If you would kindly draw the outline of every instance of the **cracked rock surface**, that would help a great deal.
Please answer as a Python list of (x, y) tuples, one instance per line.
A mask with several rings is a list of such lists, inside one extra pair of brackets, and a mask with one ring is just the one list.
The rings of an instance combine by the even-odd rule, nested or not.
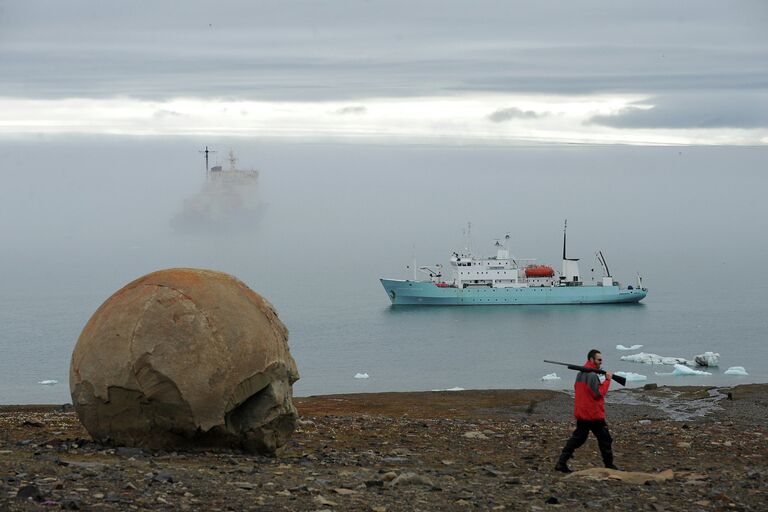
[(196, 269), (170, 269), (151, 273), (128, 284), (101, 305), (84, 328), (74, 349), (70, 370), (70, 388), (75, 409), (82, 423), (94, 439), (101, 443), (158, 449), (204, 446), (240, 448), (250, 452), (272, 454), (287, 442), (295, 427), (297, 414), (292, 402), (292, 384), (300, 377), (287, 345), (288, 333), (271, 304), (234, 277), (218, 272)]

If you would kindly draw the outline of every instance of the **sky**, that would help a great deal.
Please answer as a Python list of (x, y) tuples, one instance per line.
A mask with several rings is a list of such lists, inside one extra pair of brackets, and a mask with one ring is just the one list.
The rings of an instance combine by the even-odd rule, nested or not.
[(268, 138), (376, 139), (473, 143), (571, 143), (673, 145), (768, 145), (768, 5), (763, 1), (540, 1), (339, 1), (109, 2), (90, 0), (0, 1), (0, 137), (36, 134), (99, 134), (145, 136), (238, 136)]

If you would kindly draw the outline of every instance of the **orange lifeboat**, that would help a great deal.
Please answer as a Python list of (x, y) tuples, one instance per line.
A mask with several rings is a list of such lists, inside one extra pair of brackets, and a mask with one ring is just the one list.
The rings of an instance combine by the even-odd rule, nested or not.
[(538, 266), (530, 266), (525, 269), (525, 276), (528, 278), (537, 278), (554, 277), (554, 270), (552, 267), (544, 265), (540, 265)]
[(435, 283), (437, 287), (443, 288), (452, 287), (452, 284), (444, 282), (437, 282), (439, 283)]

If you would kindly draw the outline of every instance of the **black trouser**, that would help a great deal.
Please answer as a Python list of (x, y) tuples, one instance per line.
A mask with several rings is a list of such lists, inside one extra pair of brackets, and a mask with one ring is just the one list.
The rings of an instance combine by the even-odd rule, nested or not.
[(560, 458), (560, 462), (564, 463), (571, 458), (575, 450), (582, 446), (586, 441), (590, 431), (594, 434), (597, 439), (604, 465), (608, 466), (613, 464), (612, 439), (605, 420), (597, 420), (593, 421), (581, 420), (577, 420), (576, 427), (563, 449)]

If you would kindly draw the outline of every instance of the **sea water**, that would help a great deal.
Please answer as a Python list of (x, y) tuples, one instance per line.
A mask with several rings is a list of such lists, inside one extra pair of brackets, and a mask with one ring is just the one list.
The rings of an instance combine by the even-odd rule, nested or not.
[[(412, 145), (405, 143), (322, 143), (233, 140), (217, 141), (223, 151), (233, 146), (243, 166), (261, 168), (257, 196), (223, 214), (199, 205), (206, 174), (197, 150), (210, 140), (139, 140), (103, 137), (4, 142), (0, 201), (0, 403), (61, 403), (69, 401), (69, 360), (78, 335), (93, 312), (112, 293), (136, 277), (164, 267), (203, 267), (229, 272), (269, 299), (290, 331), (289, 345), (302, 376), (293, 389), (297, 395), (405, 390), (516, 388), (570, 388), (574, 373), (542, 362), (544, 358), (582, 364), (589, 348), (602, 349), (606, 368), (647, 375), (647, 382), (676, 385), (727, 385), (768, 381), (768, 289), (762, 270), (768, 258), (768, 203), (763, 199), (768, 181), (761, 168), (768, 152), (765, 148), (497, 146)], [(568, 219), (569, 257), (578, 257), (586, 284), (603, 276), (593, 253), (601, 249), (615, 278), (631, 285), (640, 271), (650, 294), (640, 305), (420, 307), (391, 307), (378, 278), (412, 278), (412, 263), (434, 266), (469, 244), (478, 253), (493, 254), (492, 241), (509, 233), (511, 253), (560, 268), (563, 219)], [(689, 359), (708, 350), (720, 353), (720, 367), (707, 369), (711, 376), (656, 376), (673, 368), (622, 362), (620, 356), (633, 353), (615, 347), (639, 345), (641, 351)], [(744, 366), (749, 376), (724, 375), (730, 366)], [(554, 371), (561, 380), (541, 380)]]

